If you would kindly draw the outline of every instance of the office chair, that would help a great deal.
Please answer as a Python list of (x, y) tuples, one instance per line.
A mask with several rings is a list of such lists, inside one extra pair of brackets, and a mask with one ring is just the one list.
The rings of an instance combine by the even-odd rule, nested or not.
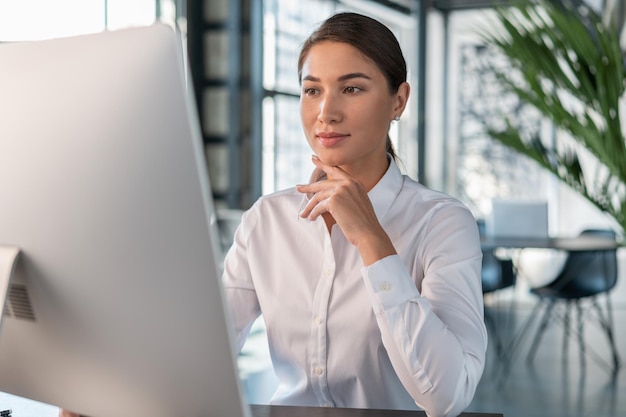
[(481, 273), (482, 289), (483, 294), (492, 293), (499, 290), (514, 286), (516, 281), (516, 275), (512, 259), (502, 259), (498, 257), (491, 251), (485, 250), (483, 252), (482, 271)]
[[(607, 337), (612, 353), (612, 367), (608, 366), (614, 373), (620, 366), (620, 361), (615, 344), (612, 311), (609, 292), (615, 287), (617, 280), (617, 249), (570, 252), (562, 269), (554, 281), (544, 286), (531, 289), (531, 293), (540, 298), (532, 314), (536, 315), (543, 306), (544, 313), (535, 335), (527, 357), (528, 362), (532, 362), (542, 337), (551, 318), (559, 317), (555, 309), (558, 303), (563, 306), (563, 313), (560, 317), (564, 323), (563, 349), (566, 353), (568, 337), (573, 337), (571, 333), (573, 327), (570, 323), (570, 312), (574, 306), (577, 314), (578, 327), (573, 329), (574, 334), (578, 339), (580, 350), (581, 365), (584, 364), (586, 348), (584, 341), (583, 314), (583, 302), (589, 301), (590, 307), (590, 313), (595, 313), (595, 317)], [(582, 231), (581, 236), (595, 236), (615, 239), (615, 232), (611, 230), (595, 229), (590, 229)], [(601, 364), (606, 365), (595, 351), (589, 349), (588, 354)], [(606, 303), (604, 311), (598, 300), (599, 295), (605, 295)], [(587, 319), (594, 318), (594, 314), (588, 314)]]
[[(483, 296), (496, 293), (500, 290), (514, 286), (516, 281), (516, 275), (512, 259), (502, 259), (498, 257), (490, 250), (484, 250), (483, 255), (481, 276)], [(497, 356), (501, 358), (503, 351), (503, 342), (499, 332), (497, 318), (491, 314), (485, 305), (485, 319), (486, 325), (490, 328)]]
[[(493, 249), (484, 249), (483, 254), (481, 275), (482, 289), (483, 296), (496, 293), (500, 290), (515, 286), (516, 280), (516, 273), (512, 259), (500, 258), (495, 254)], [(495, 317), (494, 318), (485, 307), (485, 322), (491, 331), (497, 356), (501, 357), (503, 350), (503, 343), (498, 333), (498, 324)], [(477, 221), (480, 234), (483, 235), (485, 231), (485, 223), (481, 220)]]

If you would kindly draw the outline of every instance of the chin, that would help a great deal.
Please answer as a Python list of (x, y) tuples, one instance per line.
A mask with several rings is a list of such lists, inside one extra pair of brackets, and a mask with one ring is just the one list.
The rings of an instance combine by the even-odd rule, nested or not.
[(339, 155), (334, 155), (328, 152), (319, 152), (315, 154), (320, 158), (320, 160), (324, 163), (331, 166), (340, 166), (344, 165), (350, 161), (348, 159)]

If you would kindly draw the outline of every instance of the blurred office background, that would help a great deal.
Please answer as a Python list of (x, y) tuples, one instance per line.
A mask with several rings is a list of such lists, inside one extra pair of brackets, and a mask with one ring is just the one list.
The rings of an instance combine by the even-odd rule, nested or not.
[[(508, 64), (484, 45), (476, 30), (485, 29), (497, 0), (19, 0), (0, 0), (0, 42), (46, 39), (151, 24), (158, 19), (178, 28), (184, 35), (203, 134), (210, 179), (221, 226), (223, 250), (227, 249), (242, 210), (248, 209), (258, 196), (307, 181), (311, 170), (310, 151), (300, 128), (298, 107), (299, 95), (296, 66), (300, 44), (316, 25), (334, 12), (345, 10), (362, 12), (378, 19), (390, 27), (400, 41), (408, 63), (412, 97), (404, 116), (390, 131), (405, 173), (430, 187), (447, 192), (466, 203), (478, 220), (489, 217), (493, 198), (542, 200), (548, 202), (549, 231), (552, 236), (574, 236), (587, 228), (619, 228), (611, 218), (528, 159), (493, 141), (484, 133), (483, 122), (497, 116), (504, 109), (526, 125), (552, 135), (551, 124), (499, 88), (489, 67)], [(487, 368), (470, 411), (503, 412), (505, 416), (626, 416), (626, 399), (615, 394), (626, 384), (624, 372), (611, 373), (591, 360), (581, 364), (571, 342), (572, 353), (565, 357), (561, 347), (561, 331), (556, 326), (547, 334), (533, 366), (517, 358), (503, 377), (501, 357), (490, 344)], [(486, 309), (499, 318), (500, 334), (491, 334), (494, 341), (529, 316), (537, 299), (529, 294), (529, 288), (551, 281), (562, 266), (563, 254), (544, 251), (525, 257), (516, 285), (498, 293), (486, 295)], [(239, 362), (249, 398), (253, 402), (268, 402), (274, 383), (261, 320), (255, 326)], [(626, 359), (626, 337), (619, 323), (626, 318), (625, 254), (618, 250), (618, 281), (610, 296), (616, 325), (616, 340), (621, 357)], [(12, 408), (15, 417), (54, 416), (57, 408), (0, 393), (0, 410)], [(610, 8), (611, 13), (624, 13), (623, 1), (587, 0), (600, 13)], [(602, 354), (607, 352), (602, 334), (590, 328), (586, 337)]]

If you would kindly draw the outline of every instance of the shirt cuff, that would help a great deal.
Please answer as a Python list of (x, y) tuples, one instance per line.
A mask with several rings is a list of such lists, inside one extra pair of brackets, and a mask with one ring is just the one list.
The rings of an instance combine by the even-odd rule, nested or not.
[(361, 269), (362, 275), (374, 306), (379, 306), (382, 311), (398, 306), (411, 299), (419, 298), (420, 294), (406, 267), (398, 255), (390, 255), (378, 261), (371, 265)]

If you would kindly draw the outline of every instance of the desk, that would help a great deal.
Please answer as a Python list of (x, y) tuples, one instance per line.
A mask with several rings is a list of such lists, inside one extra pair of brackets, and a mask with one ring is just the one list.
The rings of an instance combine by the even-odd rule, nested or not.
[(527, 248), (536, 248), (555, 249), (573, 252), (576, 251), (602, 250), (611, 250), (619, 247), (619, 243), (612, 239), (594, 236), (580, 236), (568, 238), (548, 238), (544, 239), (538, 238), (516, 238), (481, 236), (481, 246), (483, 250), (492, 250), (498, 248), (516, 248), (520, 249)]
[[(262, 405), (251, 405), (252, 416), (255, 417), (426, 417), (425, 412), (421, 411), (387, 410), (363, 409), (339, 408), (304, 407), (284, 406)], [(481, 413), (472, 413), (464, 412), (458, 417), (503, 417), (503, 414)]]

